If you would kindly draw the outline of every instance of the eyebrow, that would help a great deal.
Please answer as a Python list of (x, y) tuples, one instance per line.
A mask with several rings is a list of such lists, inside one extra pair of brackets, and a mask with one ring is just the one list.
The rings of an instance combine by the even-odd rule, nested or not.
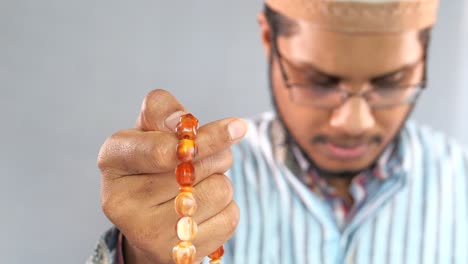
[(341, 80), (346, 79), (342, 77), (337, 75), (330, 74), (318, 69), (315, 65), (309, 62), (301, 62), (297, 63), (297, 64), (290, 61), (290, 60), (283, 57), (284, 60), (289, 64), (295, 68), (307, 70), (307, 72), (317, 76), (319, 77), (332, 79), (337, 80)]
[[(290, 60), (283, 57), (289, 64), (296, 68), (302, 68), (307, 69), (308, 72), (323, 78), (327, 78), (340, 81), (348, 78), (344, 78), (346, 77), (330, 74), (318, 69), (318, 67), (313, 64), (309, 62), (301, 62), (297, 64), (291, 62)], [(371, 78), (370, 81), (373, 82), (377, 82), (382, 81), (400, 73), (408, 70), (414, 67), (420, 63), (422, 59), (418, 59), (418, 60), (414, 62), (408, 63), (397, 69), (377, 76)]]
[(384, 74), (378, 76), (373, 78), (371, 78), (371, 82), (377, 82), (382, 81), (386, 79), (388, 79), (400, 73), (413, 69), (420, 63), (421, 63), (421, 59), (420, 59), (415, 62), (409, 63), (404, 65), (398, 69)]

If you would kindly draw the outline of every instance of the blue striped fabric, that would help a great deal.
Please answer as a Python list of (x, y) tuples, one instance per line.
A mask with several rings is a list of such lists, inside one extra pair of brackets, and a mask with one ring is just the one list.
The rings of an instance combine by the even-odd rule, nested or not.
[(461, 148), (441, 135), (427, 128), (420, 127), (409, 120), (402, 131), (397, 150), (403, 159), (402, 169), (398, 170), (374, 191), (359, 209), (350, 222), (342, 230), (337, 226), (331, 207), (314, 193), (310, 191), (288, 167), (275, 157), (271, 128), (275, 118), (274, 114), (266, 113), (249, 123), (250, 128), (245, 140), (233, 148), (235, 162), (229, 174), (235, 188), (235, 199), (239, 206), (241, 214), (239, 226), (231, 240), (227, 243), (223, 264), (264, 263), (272, 264), (347, 263), (468, 263), (468, 155)]

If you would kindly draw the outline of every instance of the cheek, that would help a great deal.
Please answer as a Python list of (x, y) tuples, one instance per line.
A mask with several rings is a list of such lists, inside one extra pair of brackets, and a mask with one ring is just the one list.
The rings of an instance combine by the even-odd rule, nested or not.
[(412, 106), (401, 106), (396, 108), (376, 110), (373, 114), (378, 128), (384, 137), (384, 141), (389, 142), (399, 130), (406, 119), (408, 115), (411, 110)]
[(307, 137), (310, 138), (310, 135), (315, 134), (327, 125), (330, 114), (328, 111), (323, 111), (313, 110), (312, 108), (299, 105), (291, 101), (288, 88), (282, 85), (282, 78), (274, 78), (274, 84), (273, 91), (278, 109), (283, 119), (290, 131), (296, 139)]

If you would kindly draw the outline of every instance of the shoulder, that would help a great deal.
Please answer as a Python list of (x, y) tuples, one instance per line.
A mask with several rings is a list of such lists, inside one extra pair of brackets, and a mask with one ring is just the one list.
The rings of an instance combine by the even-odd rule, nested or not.
[(406, 166), (422, 166), (426, 168), (438, 169), (445, 173), (451, 172), (457, 175), (466, 175), (468, 172), (468, 153), (464, 147), (455, 140), (432, 128), (417, 123), (413, 121), (408, 121), (405, 125), (401, 132), (401, 151), (403, 152), (404, 162)]
[(405, 125), (402, 131), (402, 137), (405, 141), (406, 147), (412, 148), (416, 148), (418, 147), (423, 148), (426, 152), (422, 153), (437, 159), (443, 159), (452, 157), (460, 155), (466, 158), (468, 154), (467, 150), (457, 141), (434, 129), (428, 126), (422, 125), (417, 123), (413, 121), (408, 121)]

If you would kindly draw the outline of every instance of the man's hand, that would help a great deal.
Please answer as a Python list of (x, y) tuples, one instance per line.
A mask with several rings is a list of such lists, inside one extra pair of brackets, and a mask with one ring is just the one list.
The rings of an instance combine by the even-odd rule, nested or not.
[[(107, 139), (101, 148), (98, 159), (98, 164), (102, 176), (101, 193), (102, 207), (105, 214), (110, 220), (124, 235), (124, 250), (126, 263), (172, 263), (172, 249), (178, 242), (174, 227), (179, 217), (174, 208), (174, 198), (179, 192), (174, 172), (178, 162), (176, 158), (176, 147), (178, 140), (174, 131), (180, 116), (186, 112), (182, 105), (168, 92), (161, 90), (154, 90), (147, 95), (143, 103), (135, 128), (118, 132)], [(217, 248), (231, 237), (238, 223), (239, 217), (239, 210), (233, 199), (233, 188), (230, 181), (224, 174), (232, 164), (232, 157), (230, 146), (244, 136), (247, 128), (245, 123), (237, 118), (229, 118), (210, 123), (200, 128), (195, 141), (198, 147), (198, 157), (193, 161), (196, 177), (194, 194), (198, 207), (194, 217), (198, 225), (198, 234), (193, 242), (197, 250), (197, 263)]]

